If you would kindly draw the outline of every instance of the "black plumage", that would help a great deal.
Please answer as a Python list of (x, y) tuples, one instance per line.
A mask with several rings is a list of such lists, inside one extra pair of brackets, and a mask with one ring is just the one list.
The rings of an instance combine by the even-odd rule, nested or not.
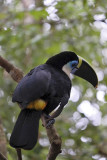
[(37, 111), (33, 109), (25, 109), (21, 111), (19, 115), (16, 123), (11, 136), (10, 141), (11, 146), (15, 148), (23, 148), (27, 150), (29, 150), (33, 148), (37, 141), (38, 137), (39, 120), (41, 115), (41, 112), (39, 111)]
[[(76, 64), (79, 63), (79, 59), (77, 55), (73, 52), (65, 51), (52, 57), (48, 59), (46, 63), (37, 67), (33, 69), (20, 81), (15, 90), (12, 99), (13, 102), (17, 102), (20, 106), (22, 110), (18, 118), (12, 133), (10, 140), (10, 145), (16, 148), (31, 149), (33, 148), (37, 141), (38, 135), (39, 120), (41, 115), (43, 112), (48, 115), (50, 113), (59, 105), (60, 106), (58, 110), (52, 115), (52, 119), (58, 116), (61, 112), (63, 108), (67, 103), (69, 99), (70, 95), (71, 85), (72, 87), (71, 81), (68, 75), (62, 70), (63, 66), (69, 62), (70, 62), (74, 61), (74, 65), (76, 60)], [(27, 108), (30, 102), (37, 100), (37, 99), (41, 99), (45, 101), (47, 103), (46, 107), (42, 110), (38, 110), (30, 109)], [(97, 76), (95, 75), (93, 74), (93, 76)], [(97, 79), (95, 82), (97, 83)]]
[(47, 64), (43, 64), (35, 68), (28, 73), (20, 82), (16, 88), (13, 95), (12, 101), (14, 102), (18, 102), (20, 105), (22, 109), (26, 108), (27, 106), (30, 102), (40, 98), (48, 102), (48, 103), (45, 109), (45, 112), (48, 114), (57, 107), (63, 97), (67, 94), (69, 98), (71, 86), (71, 82), (67, 75), (61, 70), (59, 70)]

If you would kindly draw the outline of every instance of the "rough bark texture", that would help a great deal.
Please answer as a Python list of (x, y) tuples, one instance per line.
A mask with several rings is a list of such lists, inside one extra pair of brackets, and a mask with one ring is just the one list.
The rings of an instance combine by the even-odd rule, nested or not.
[(11, 76), (13, 79), (14, 80), (17, 82), (19, 82), (23, 77), (23, 72), (19, 69), (15, 67), (10, 63), (6, 60), (0, 56), (0, 66), (4, 68)]
[[(61, 147), (62, 141), (55, 128), (54, 125), (51, 125), (50, 128), (46, 128), (47, 135), (49, 139), (51, 145), (49, 151), (48, 155), (46, 160), (55, 160), (59, 153), (61, 153)], [(46, 120), (44, 115), (42, 115), (41, 118), (43, 125), (46, 126)]]
[(47, 129), (46, 129), (49, 140), (51, 145), (49, 151), (47, 158), (47, 160), (55, 160), (59, 153), (60, 155), (61, 151), (61, 146), (62, 142), (60, 137), (57, 132), (54, 126), (54, 124), (51, 128)]
[[(47, 135), (49, 139), (51, 145), (50, 146), (49, 152), (47, 158), (47, 160), (55, 160), (59, 153), (61, 153), (61, 139), (58, 134), (53, 124), (50, 128), (48, 128), (44, 127), (46, 128)], [(0, 66), (2, 66), (10, 75), (13, 79), (14, 80), (17, 82), (19, 82), (23, 77), (23, 73), (22, 71), (11, 64), (6, 60), (0, 56)], [(44, 126), (46, 126), (46, 120), (44, 115), (43, 114), (41, 118), (42, 120), (42, 124), (43, 122)], [(0, 159), (1, 160), (5, 160), (7, 159), (2, 159), (4, 158)], [(2, 135), (2, 139), (3, 137), (5, 135)]]

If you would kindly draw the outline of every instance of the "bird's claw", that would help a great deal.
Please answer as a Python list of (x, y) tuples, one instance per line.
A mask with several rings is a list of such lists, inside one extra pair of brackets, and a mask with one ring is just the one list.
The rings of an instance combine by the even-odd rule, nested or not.
[[(50, 128), (55, 122), (55, 119), (53, 118), (50, 117), (52, 116), (45, 114), (44, 115), (46, 119), (46, 123), (45, 126), (46, 128)], [(43, 123), (42, 125), (44, 126)]]
[(46, 128), (50, 128), (55, 122), (55, 119), (53, 119), (49, 118), (46, 123)]

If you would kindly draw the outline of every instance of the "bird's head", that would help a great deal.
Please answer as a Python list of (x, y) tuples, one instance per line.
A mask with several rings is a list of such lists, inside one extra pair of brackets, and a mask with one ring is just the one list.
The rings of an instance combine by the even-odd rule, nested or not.
[(70, 78), (70, 74), (72, 74), (80, 77), (86, 80), (92, 84), (96, 89), (98, 85), (98, 79), (96, 74), (94, 70), (88, 62), (81, 57), (77, 55), (73, 52), (67, 51), (63, 51), (65, 52), (62, 52), (50, 58), (46, 63), (51, 65), (55, 67), (55, 68), (62, 69)]

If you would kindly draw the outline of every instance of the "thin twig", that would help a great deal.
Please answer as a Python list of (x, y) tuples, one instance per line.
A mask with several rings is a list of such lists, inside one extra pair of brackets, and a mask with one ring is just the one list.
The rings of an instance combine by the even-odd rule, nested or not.
[(18, 160), (22, 160), (22, 156), (21, 149), (19, 148), (17, 149), (16, 149), (18, 157)]
[(0, 160), (7, 160), (5, 156), (1, 153), (0, 154)]

